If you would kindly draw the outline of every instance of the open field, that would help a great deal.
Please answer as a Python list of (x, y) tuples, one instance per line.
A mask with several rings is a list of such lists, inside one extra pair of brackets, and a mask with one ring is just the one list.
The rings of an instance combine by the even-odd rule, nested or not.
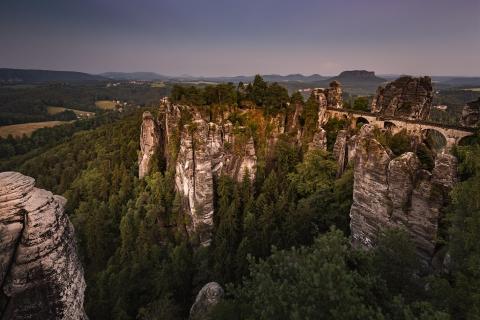
[(155, 82), (151, 84), (151, 87), (154, 88), (162, 88), (166, 86), (164, 82)]
[(480, 88), (465, 88), (467, 89), (462, 89), (466, 91), (480, 92)]
[(98, 100), (100, 101), (96, 101), (95, 104), (98, 108), (105, 110), (111, 110), (115, 108), (116, 104), (115, 102), (108, 100)]
[(82, 118), (94, 116), (96, 114), (93, 112), (91, 112), (79, 110), (60, 107), (49, 106), (47, 110), (50, 115), (54, 115), (62, 112), (66, 110), (69, 110), (75, 113), (77, 116)]
[(68, 122), (66, 121), (48, 121), (44, 122), (36, 122), (3, 126), (0, 127), (0, 137), (6, 138), (10, 134), (15, 137), (22, 137), (24, 134), (28, 136), (32, 134), (35, 130), (46, 127), (51, 127), (59, 125)]

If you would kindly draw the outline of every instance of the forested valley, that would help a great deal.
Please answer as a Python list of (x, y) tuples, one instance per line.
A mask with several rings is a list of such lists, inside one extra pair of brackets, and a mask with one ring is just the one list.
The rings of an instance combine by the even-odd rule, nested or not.
[[(416, 254), (414, 245), (404, 230), (386, 230), (374, 249), (365, 251), (352, 246), (350, 241), (349, 214), (352, 201), (353, 171), (350, 165), (340, 177), (332, 152), (337, 132), (348, 124), (332, 119), (324, 127), (327, 133), (327, 150), (308, 150), (305, 144), (295, 143), (291, 134), (283, 134), (270, 152), (260, 153), (256, 181), (250, 181), (247, 175), (239, 182), (225, 175), (214, 181), (214, 227), (212, 244), (206, 247), (192, 245), (183, 226), (184, 222), (179, 195), (175, 191), (175, 168), (158, 161), (144, 179), (138, 179), (139, 137), (143, 111), (148, 110), (157, 118), (158, 107), (137, 109), (121, 116), (112, 116), (88, 125), (82, 130), (70, 129), (57, 134), (52, 128), (42, 130), (62, 141), (50, 144), (36, 141), (37, 135), (8, 145), (43, 146), (33, 154), (16, 149), (7, 151), (17, 155), (14, 161), (3, 160), (3, 170), (14, 170), (35, 178), (38, 186), (67, 197), (67, 212), (74, 225), (87, 284), (85, 307), (89, 319), (185, 319), (198, 291), (207, 282), (216, 281), (226, 288), (226, 298), (212, 311), (211, 319), (477, 319), (480, 315), (480, 248), (480, 205), (477, 194), (480, 187), (480, 141), (476, 137), (468, 146), (457, 146), (453, 152), (458, 157), (460, 182), (455, 186), (441, 226), (442, 244), (449, 253), (451, 265), (435, 269), (425, 266)], [(249, 86), (224, 84), (202, 88), (175, 86), (171, 95), (172, 102), (195, 105), (207, 113), (234, 106), (229, 120), (243, 124), (252, 132), (256, 145), (267, 148), (254, 121), (242, 115), (241, 109), (254, 109), (267, 118), (282, 112), (291, 112), (291, 105), (302, 104), (304, 112), (300, 121), (305, 141), (313, 136), (317, 120), (317, 103), (313, 95), (306, 101), (298, 94), (289, 95), (281, 86), (266, 83), (259, 77)], [(394, 138), (386, 137), (383, 142), (394, 149), (403, 148), (401, 134)]]

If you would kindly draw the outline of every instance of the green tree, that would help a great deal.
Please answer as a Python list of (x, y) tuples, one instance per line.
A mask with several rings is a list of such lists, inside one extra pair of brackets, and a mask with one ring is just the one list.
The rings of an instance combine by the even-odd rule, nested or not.
[(230, 319), (382, 319), (380, 312), (370, 306), (364, 293), (365, 287), (358, 274), (350, 270), (347, 263), (349, 253), (347, 241), (339, 231), (333, 231), (318, 238), (311, 247), (294, 248), (288, 251), (279, 251), (274, 249), (271, 256), (256, 263), (251, 259), (250, 276), (244, 280), (243, 286), (230, 290), (235, 299), (218, 307), (216, 316)]

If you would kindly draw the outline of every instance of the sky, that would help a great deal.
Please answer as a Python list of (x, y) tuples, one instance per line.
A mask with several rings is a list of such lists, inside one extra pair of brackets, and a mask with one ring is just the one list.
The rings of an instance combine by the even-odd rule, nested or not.
[(149, 71), (169, 75), (221, 76), (261, 74), (288, 74), (293, 73), (334, 75), (344, 70), (363, 69), (374, 71), (378, 74), (447, 75), (480, 76), (480, 0), (273, 0), (17, 0), (0, 0), (0, 67), (83, 71), (88, 73)]

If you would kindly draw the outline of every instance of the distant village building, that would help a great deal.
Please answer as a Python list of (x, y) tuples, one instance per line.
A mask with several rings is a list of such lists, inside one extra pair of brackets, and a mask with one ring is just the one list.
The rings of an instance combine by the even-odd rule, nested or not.
[(445, 111), (449, 108), (448, 107), (447, 105), (435, 105), (437, 106), (433, 106), (433, 108), (438, 110)]

